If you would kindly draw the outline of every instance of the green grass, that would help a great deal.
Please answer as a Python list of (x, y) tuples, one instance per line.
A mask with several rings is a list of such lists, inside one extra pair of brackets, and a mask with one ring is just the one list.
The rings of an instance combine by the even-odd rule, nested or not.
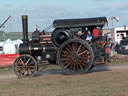
[[(10, 38), (11, 39), (13, 40), (20, 39), (22, 40), (23, 38), (23, 33), (21, 32), (9, 32), (5, 34), (5, 38), (6, 40)], [(3, 33), (0, 33), (0, 41), (4, 41)], [(30, 40), (32, 33), (33, 32), (30, 32), (28, 34)]]
[(114, 64), (112, 65), (118, 64), (119, 65), (124, 64), (128, 64), (127, 62), (128, 58), (126, 54), (126, 56), (122, 56), (120, 55), (118, 56), (117, 54), (117, 56), (113, 58), (113, 61), (109, 64)]
[(9, 72), (13, 70), (11, 68), (7, 69), (9, 68), (5, 69), (1, 69), (0, 72), (0, 73), (3, 72)]

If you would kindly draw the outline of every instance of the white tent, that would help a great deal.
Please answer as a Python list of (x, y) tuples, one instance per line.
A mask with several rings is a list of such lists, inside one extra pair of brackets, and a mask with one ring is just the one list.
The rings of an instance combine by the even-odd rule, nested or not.
[(9, 40), (4, 41), (3, 48), (3, 53), (6, 54), (15, 54), (16, 52), (16, 50), (15, 45), (11, 39), (7, 39)]
[(14, 44), (19, 46), (22, 42), (23, 44), (23, 41), (19, 39), (18, 40), (14, 40), (13, 42)]
[(23, 41), (18, 39), (18, 40), (11, 41), (13, 40), (9, 39), (3, 42), (0, 42), (0, 48), (4, 49), (2, 50), (0, 50), (0, 54), (16, 54), (17, 50), (18, 52), (19, 46), (20, 44), (24, 42)]

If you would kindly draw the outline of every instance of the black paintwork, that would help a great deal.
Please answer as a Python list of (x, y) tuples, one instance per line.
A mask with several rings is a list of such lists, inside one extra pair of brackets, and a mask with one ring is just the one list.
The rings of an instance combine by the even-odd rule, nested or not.
[(84, 27), (87, 26), (85, 27), (93, 26), (97, 26), (102, 27), (106, 25), (107, 23), (107, 18), (105, 17), (96, 17), (94, 18), (89, 18), (75, 19), (60, 19), (54, 20), (53, 25), (54, 28), (71, 28), (80, 27)]

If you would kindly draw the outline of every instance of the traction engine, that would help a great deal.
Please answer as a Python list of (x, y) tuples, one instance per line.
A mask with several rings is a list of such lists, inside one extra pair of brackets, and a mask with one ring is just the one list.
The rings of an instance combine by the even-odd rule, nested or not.
[(51, 64), (56, 64), (63, 68), (66, 72), (68, 74), (74, 74), (85, 73), (91, 70), (96, 64), (105, 63), (106, 59), (106, 55), (105, 51), (107, 42), (107, 37), (100, 35), (99, 39), (95, 40), (92, 38), (91, 42), (87, 40), (78, 35), (78, 32), (81, 31), (84, 33), (84, 37), (87, 33), (87, 29), (91, 31), (94, 26), (100, 28), (100, 33), (102, 33), (102, 28), (106, 25), (107, 21), (106, 17), (87, 18), (79, 19), (65, 19), (55, 20), (53, 23), (54, 30), (52, 33), (51, 37), (47, 35), (42, 35), (36, 28), (36, 31), (32, 33), (32, 40), (28, 40), (28, 17), (25, 15), (22, 16), (23, 34), (23, 42), (19, 47), (19, 52), (20, 56), (14, 61), (13, 68), (15, 72), (18, 77), (32, 77), (38, 70), (39, 69), (39, 65), (46, 65), (46, 63)]

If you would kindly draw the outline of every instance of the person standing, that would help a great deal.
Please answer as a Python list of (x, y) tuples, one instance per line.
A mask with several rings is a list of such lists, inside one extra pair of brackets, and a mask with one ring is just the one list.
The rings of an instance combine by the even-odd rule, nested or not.
[(93, 30), (92, 35), (94, 39), (95, 39), (99, 38), (100, 34), (100, 30), (98, 28), (94, 27)]
[(100, 35), (100, 30), (98, 28), (94, 27), (93, 26), (92, 37), (93, 42), (97, 41), (98, 39), (99, 41)]

